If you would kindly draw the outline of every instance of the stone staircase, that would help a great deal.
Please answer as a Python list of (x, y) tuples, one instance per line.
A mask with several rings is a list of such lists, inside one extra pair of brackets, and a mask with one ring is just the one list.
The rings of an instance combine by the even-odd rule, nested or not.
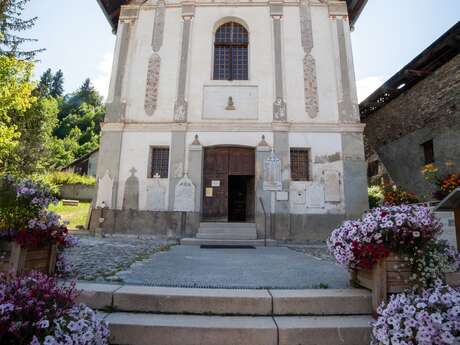
[(366, 345), (370, 344), (371, 296), (368, 291), (359, 289), (326, 290), (248, 290), (171, 288), (136, 286), (124, 286), (82, 283), (77, 285), (78, 289), (83, 290), (78, 300), (100, 311), (100, 315), (108, 322), (111, 334), (110, 344), (125, 345), (340, 345)]
[[(186, 245), (230, 245), (228, 246), (243, 245), (260, 246), (264, 245), (264, 241), (257, 238), (256, 223), (239, 223), (217, 222), (201, 222), (196, 238), (185, 238), (181, 240), (181, 244)], [(272, 244), (273, 240), (269, 242)]]

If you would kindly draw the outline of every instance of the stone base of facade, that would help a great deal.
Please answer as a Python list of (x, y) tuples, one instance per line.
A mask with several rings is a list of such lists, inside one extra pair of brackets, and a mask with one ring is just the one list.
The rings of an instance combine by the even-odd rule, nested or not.
[[(98, 208), (92, 210), (91, 218), (89, 226), (91, 232), (97, 234), (114, 234), (135, 235), (154, 236), (160, 238), (179, 238), (195, 237), (200, 225), (201, 217), (199, 212), (149, 211), (102, 209)], [(258, 214), (255, 219), (257, 227), (257, 239), (264, 239), (265, 235), (270, 239), (286, 242), (296, 242), (325, 241), (333, 230), (345, 219), (345, 215), (335, 214), (274, 214), (267, 216), (266, 229), (264, 215)]]

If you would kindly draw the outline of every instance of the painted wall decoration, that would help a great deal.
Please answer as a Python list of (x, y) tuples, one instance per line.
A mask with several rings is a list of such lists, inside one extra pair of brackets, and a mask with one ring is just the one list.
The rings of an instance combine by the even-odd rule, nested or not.
[(313, 37), (311, 13), (309, 0), (302, 0), (300, 3), (300, 16), (301, 40), (305, 55), (303, 60), (304, 76), (305, 110), (310, 118), (314, 118), (317, 117), (319, 109), (318, 102), (318, 92), (315, 60), (312, 54), (311, 55), (314, 44)]
[(146, 87), (146, 91), (144, 107), (147, 114), (151, 116), (153, 115), (157, 107), (158, 93), (160, 74), (161, 59), (159, 55), (155, 53), (152, 56), (149, 61), (148, 67)]

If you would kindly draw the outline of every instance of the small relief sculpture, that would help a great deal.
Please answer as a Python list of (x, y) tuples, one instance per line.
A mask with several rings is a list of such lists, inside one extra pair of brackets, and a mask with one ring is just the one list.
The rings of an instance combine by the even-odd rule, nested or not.
[(113, 179), (111, 178), (109, 170), (106, 170), (106, 171), (102, 178), (99, 178), (98, 182), (98, 186), (96, 202), (96, 207), (108, 207), (109, 209), (113, 206), (112, 205)]
[(158, 93), (160, 74), (161, 59), (159, 55), (155, 53), (151, 57), (149, 61), (148, 67), (146, 87), (145, 101), (144, 106), (147, 115), (152, 116), (154, 113), (157, 107)]
[(178, 183), (175, 188), (174, 211), (187, 212), (193, 212), (195, 209), (195, 187), (193, 183), (189, 178), (186, 173), (181, 180), (180, 179)]
[(181, 101), (175, 103), (174, 110), (174, 121), (177, 122), (184, 122), (186, 121), (187, 113), (187, 103), (185, 100), (181, 100)]
[(275, 154), (272, 147), (271, 155), (264, 161), (264, 167), (263, 174), (264, 178), (263, 183), (263, 189), (267, 191), (282, 191), (282, 182), (281, 175), (282, 177), (281, 168), (281, 161)]
[(274, 119), (277, 121), (286, 121), (287, 117), (286, 104), (282, 98), (277, 98), (273, 105), (273, 107)]
[(179, 178), (183, 176), (183, 164), (182, 162), (178, 162), (178, 163), (173, 164), (172, 171), (172, 176), (175, 178)]
[(225, 110), (233, 110), (237, 109), (235, 108), (233, 99), (230, 95), (230, 97), (228, 97), (227, 107), (226, 105)]

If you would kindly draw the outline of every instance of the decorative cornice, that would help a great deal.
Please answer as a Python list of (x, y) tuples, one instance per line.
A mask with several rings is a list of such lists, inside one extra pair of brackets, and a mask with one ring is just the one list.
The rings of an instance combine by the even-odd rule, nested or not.
[(282, 131), (306, 133), (318, 132), (331, 133), (362, 133), (365, 125), (360, 123), (341, 124), (335, 123), (281, 123), (277, 122), (269, 123), (245, 122), (244, 123), (222, 122), (205, 122), (183, 123), (172, 122), (164, 123), (151, 123), (134, 122), (130, 123), (102, 123), (102, 132), (118, 131), (137, 132), (170, 132), (174, 131), (201, 132), (259, 132)]

